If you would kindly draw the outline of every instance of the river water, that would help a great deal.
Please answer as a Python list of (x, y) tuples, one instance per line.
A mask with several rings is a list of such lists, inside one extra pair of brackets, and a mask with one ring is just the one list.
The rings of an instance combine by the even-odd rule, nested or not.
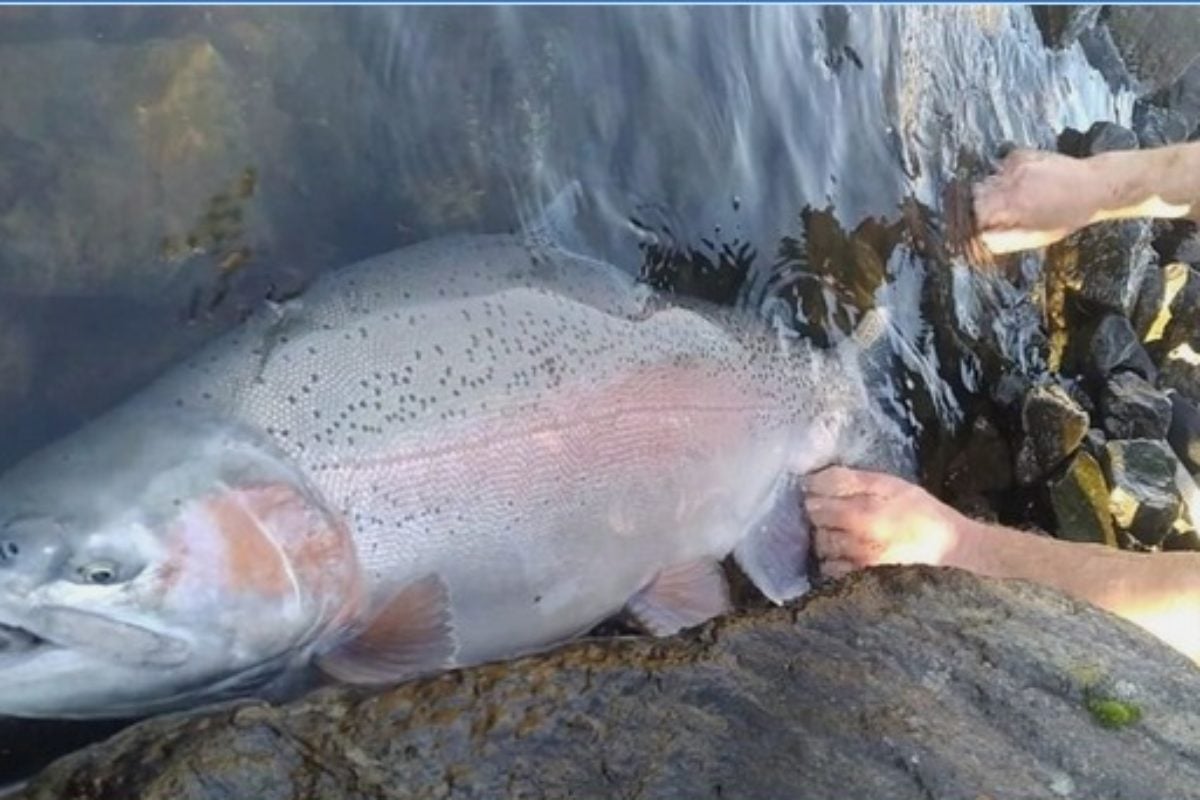
[[(0, 22), (0, 328), (6, 344), (0, 355), (0, 463), (5, 465), (109, 406), (263, 300), (299, 291), (317, 272), (434, 235), (538, 226), (566, 246), (603, 258), (662, 286), (760, 310), (781, 301), (801, 333), (836, 339), (870, 306), (886, 311), (900, 368), (887, 386), (898, 414), (913, 424), (953, 427), (980, 365), (944, 362), (920, 298), (934, 276), (950, 287), (949, 321), (974, 336), (990, 335), (1011, 362), (1036, 371), (1039, 313), (1031, 293), (1041, 263), (1031, 255), (1008, 280), (976, 276), (962, 261), (929, 256), (942, 227), (941, 192), (953, 176), (983, 169), (1002, 141), (1051, 148), (1060, 129), (1131, 119), (1133, 96), (1114, 92), (1076, 47), (1050, 51), (1024, 7), (527, 7), (6, 9)], [(0, 723), (0, 783), (26, 775), (50, 757), (102, 732), (97, 726)]]

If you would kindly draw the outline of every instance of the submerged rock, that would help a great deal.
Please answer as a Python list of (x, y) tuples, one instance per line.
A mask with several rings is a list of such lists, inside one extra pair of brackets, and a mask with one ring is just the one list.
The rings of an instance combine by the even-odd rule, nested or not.
[(1175, 480), (1176, 458), (1164, 442), (1142, 439), (1109, 441), (1106, 446), (1105, 470), (1111, 487), (1110, 507), (1117, 524), (1144, 544), (1151, 546), (1158, 545), (1171, 530), (1180, 513), (1182, 502)]
[[(220, 798), (356, 800), (371, 798), (614, 797), (670, 798), (757, 797), (1102, 797), (1193, 796), (1200, 780), (1200, 670), (1134, 625), (1031, 584), (980, 579), (952, 569), (884, 568), (856, 576), (810, 598), (802, 607), (755, 611), (711, 623), (696, 633), (659, 641), (642, 638), (576, 644), (544, 656), (472, 669), (412, 683), (372, 697), (331, 689), (281, 708), (247, 705), (152, 720), (53, 765), (17, 796), (25, 798), (216, 800)], [(1119, 730), (1107, 729), (1091, 710), (1098, 699), (1118, 700), (1138, 717)]]
[(1112, 376), (1106, 383), (1101, 395), (1101, 406), (1104, 429), (1110, 437), (1117, 439), (1165, 439), (1171, 424), (1172, 412), (1171, 401), (1164, 392), (1156, 389), (1140, 375), (1130, 372), (1124, 372)]
[(1115, 547), (1117, 542), (1109, 506), (1109, 490), (1099, 463), (1090, 454), (1081, 451), (1075, 454), (1063, 476), (1048, 483), (1050, 498), (1057, 524), (1055, 535), (1059, 538), (1074, 541), (1100, 543)]

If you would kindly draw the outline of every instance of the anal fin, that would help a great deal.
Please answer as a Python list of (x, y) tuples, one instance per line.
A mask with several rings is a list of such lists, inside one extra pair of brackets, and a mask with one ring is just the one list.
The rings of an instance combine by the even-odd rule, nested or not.
[(439, 576), (431, 575), (402, 588), (376, 611), (365, 628), (330, 651), (319, 656), (315, 662), (323, 672), (344, 683), (366, 685), (394, 683), (448, 666), (457, 648), (450, 616), (448, 590)]
[(647, 631), (658, 636), (672, 635), (682, 629), (698, 625), (729, 610), (730, 605), (728, 588), (720, 566), (716, 561), (702, 560), (666, 568), (628, 602), (627, 609)]
[(810, 542), (810, 525), (801, 507), (799, 488), (790, 480), (776, 494), (774, 505), (734, 550), (734, 559), (758, 589), (774, 603), (780, 604), (805, 594), (810, 588), (807, 571)]

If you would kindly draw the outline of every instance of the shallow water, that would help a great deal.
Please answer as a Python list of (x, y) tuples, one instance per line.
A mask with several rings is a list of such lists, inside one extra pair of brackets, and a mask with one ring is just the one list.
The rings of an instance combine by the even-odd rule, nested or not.
[[(939, 256), (941, 189), (958, 172), (981, 169), (1003, 140), (1048, 148), (1061, 128), (1130, 120), (1133, 96), (1115, 94), (1077, 48), (1049, 51), (1025, 7), (617, 7), (0, 9), (0, 286), (0, 465), (6, 465), (107, 407), (263, 301), (296, 293), (319, 271), (434, 235), (540, 226), (563, 244), (644, 274), (653, 284), (759, 309), (779, 299), (805, 334), (836, 339), (869, 306), (887, 310), (900, 369), (879, 387), (914, 428), (955, 426), (982, 367), (974, 362), (944, 363), (925, 296), (932, 279), (948, 286), (947, 319), (971, 337), (991, 337), (1006, 358), (1036, 372), (1039, 311), (1028, 294), (1040, 265), (1030, 257), (1012, 282), (977, 278), (961, 263)], [(38, 723), (0, 724), (0, 782), (20, 776), (96, 729)], [(548, 217), (543, 210), (557, 196), (574, 198)]]

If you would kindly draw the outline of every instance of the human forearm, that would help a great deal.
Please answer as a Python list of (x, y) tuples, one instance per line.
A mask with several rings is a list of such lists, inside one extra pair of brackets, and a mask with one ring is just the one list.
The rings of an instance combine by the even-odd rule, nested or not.
[(1021, 533), (997, 526), (980, 524), (979, 535), (964, 538), (979, 550), (971, 558), (975, 571), (1001, 578), (1017, 578), (1051, 586), (1068, 595), (1105, 609), (1144, 628), (1200, 664), (1200, 554), (1182, 552), (1145, 554), (1117, 550), (1100, 545), (1074, 543)]
[(1200, 206), (1200, 141), (1145, 150), (1107, 152), (1087, 159), (1092, 182), (1099, 188), (1090, 222), (1143, 217), (1170, 218), (1192, 217)]

